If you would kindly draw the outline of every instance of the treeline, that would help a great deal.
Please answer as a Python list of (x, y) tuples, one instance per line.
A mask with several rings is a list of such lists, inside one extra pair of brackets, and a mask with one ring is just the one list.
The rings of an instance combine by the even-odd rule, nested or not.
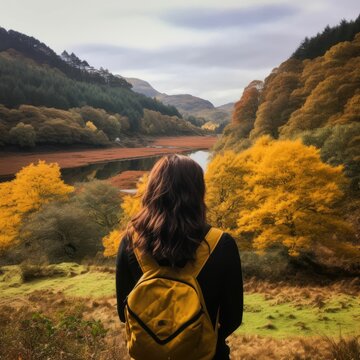
[[(45, 44), (34, 38), (13, 30), (8, 31), (0, 26), (0, 52), (10, 49), (14, 49), (22, 54), (26, 57), (33, 60), (39, 64), (46, 64), (59, 70), (71, 79), (92, 83), (126, 88), (130, 89), (131, 85), (125, 79), (117, 77), (110, 73), (106, 73), (106, 77), (98, 71), (89, 72), (85, 70), (69, 64), (59, 56), (50, 48)], [(84, 64), (88, 65), (85, 61)]]
[(72, 80), (56, 69), (43, 66), (38, 66), (30, 61), (22, 58), (16, 58), (16, 54), (5, 52), (0, 57), (0, 103), (10, 108), (13, 108), (23, 104), (28, 104), (38, 106), (54, 107), (60, 109), (67, 109), (88, 105), (97, 108), (101, 108), (111, 113), (116, 113), (125, 116), (129, 119), (131, 130), (136, 131), (139, 125), (139, 121), (142, 117), (144, 108), (160, 112), (165, 115), (181, 117), (176, 108), (167, 106), (157, 101), (123, 88), (115, 87), (104, 85), (91, 84), (84, 82)]
[(303, 60), (304, 59), (312, 59), (318, 56), (324, 55), (326, 51), (336, 44), (340, 42), (347, 41), (352, 41), (357, 33), (360, 32), (360, 14), (355, 21), (350, 21), (342, 20), (339, 25), (332, 27), (326, 26), (323, 32), (319, 33), (315, 36), (310, 38), (306, 37), (299, 47), (295, 51), (292, 56), (294, 58)]
[(205, 133), (201, 129), (196, 126), (189, 121), (180, 121), (177, 117), (165, 115), (163, 115), (158, 112), (146, 109), (145, 108), (143, 117), (141, 120), (141, 125), (140, 127), (142, 132), (149, 135), (175, 135), (180, 133), (185, 134), (195, 134), (202, 135)]
[[(0, 104), (0, 146), (13, 145), (23, 148), (29, 148), (39, 145), (67, 145), (80, 144), (92, 146), (105, 146), (116, 140), (121, 144), (125, 139), (134, 135), (128, 118), (119, 114), (111, 114), (102, 109), (95, 108), (88, 106), (66, 110), (28, 105), (22, 105), (15, 109), (10, 109)], [(185, 134), (191, 134), (202, 133), (202, 131), (191, 124), (174, 116), (164, 115), (158, 112), (145, 109), (143, 117), (139, 121), (136, 134), (162, 135)]]

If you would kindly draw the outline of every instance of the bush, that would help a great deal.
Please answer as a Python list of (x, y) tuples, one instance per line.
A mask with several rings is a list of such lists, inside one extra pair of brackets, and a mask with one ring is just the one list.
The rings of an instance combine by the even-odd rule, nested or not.
[(94, 256), (97, 252), (102, 250), (101, 235), (101, 230), (98, 225), (94, 223), (85, 210), (72, 203), (63, 203), (53, 202), (44, 207), (27, 218), (20, 231), (21, 242), (19, 246), (14, 249), (18, 254), (19, 261), (29, 259), (35, 263), (52, 262), (56, 263), (66, 261), (80, 260), (87, 256)]
[(25, 262), (20, 265), (20, 268), (23, 282), (27, 282), (31, 281), (35, 279), (43, 278), (47, 278), (57, 276), (63, 276), (67, 275), (68, 271), (65, 269), (54, 266), (48, 265), (30, 264)]
[(337, 342), (335, 339), (325, 336), (324, 339), (328, 343), (332, 357), (332, 359), (337, 360), (349, 360), (360, 359), (360, 336), (356, 336), (348, 338), (343, 338), (341, 335), (339, 340)]
[(2, 329), (2, 340), (0, 343), (0, 349), (1, 359), (7, 360), (20, 359), (55, 360), (59, 359), (66, 360), (76, 360), (93, 358), (99, 358), (100, 353), (105, 349), (105, 342), (104, 338), (107, 332), (100, 320), (84, 320), (81, 315), (75, 314), (65, 315), (56, 320), (39, 312), (29, 312), (24, 308), (17, 312), (17, 318), (14, 318), (3, 309), (0, 318), (0, 326)]
[(269, 280), (282, 280), (288, 276), (294, 275), (294, 270), (291, 265), (289, 256), (287, 253), (286, 249), (274, 249), (260, 255), (253, 251), (244, 251), (240, 253), (241, 257), (242, 269), (244, 276), (249, 278), (254, 277), (258, 279)]

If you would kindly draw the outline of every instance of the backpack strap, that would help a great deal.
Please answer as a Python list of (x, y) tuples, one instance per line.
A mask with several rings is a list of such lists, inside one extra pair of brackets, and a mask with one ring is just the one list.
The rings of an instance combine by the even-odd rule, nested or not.
[(133, 237), (133, 250), (139, 265), (143, 273), (145, 273), (152, 270), (155, 271), (160, 269), (160, 267), (156, 260), (149, 255), (144, 253), (141, 253), (138, 247), (135, 246), (136, 241), (138, 237), (138, 233), (134, 232)]
[[(180, 270), (183, 273), (187, 273), (195, 277), (197, 277), (200, 272), (207, 261), (212, 252), (215, 248), (223, 233), (223, 231), (215, 227), (211, 227), (205, 237), (206, 241), (202, 241), (199, 245), (196, 251), (195, 262), (193, 263), (188, 263), (184, 268)], [(136, 257), (140, 267), (143, 273), (150, 271), (155, 271), (161, 269), (161, 266), (152, 257), (147, 254), (141, 253), (139, 249), (134, 245), (134, 253)], [(134, 233), (134, 244), (136, 241), (137, 235), (138, 234)]]
[(206, 263), (208, 259), (218, 243), (223, 233), (223, 230), (213, 227), (211, 227), (205, 237), (206, 241), (202, 241), (199, 245), (196, 252), (195, 263), (189, 263), (186, 265), (184, 270), (193, 276), (197, 277)]

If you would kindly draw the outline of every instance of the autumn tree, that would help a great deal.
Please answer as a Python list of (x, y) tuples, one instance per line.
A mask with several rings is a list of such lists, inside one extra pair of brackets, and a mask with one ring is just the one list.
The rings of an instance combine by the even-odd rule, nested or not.
[(65, 184), (61, 178), (60, 169), (58, 163), (52, 163), (48, 164), (44, 161), (40, 160), (36, 165), (32, 163), (19, 171), (14, 180), (0, 184), (0, 249), (4, 249), (12, 245), (17, 240), (18, 231), (23, 219), (32, 213), (38, 210), (44, 205), (56, 200), (66, 199), (71, 192), (73, 192), (73, 187)]
[(106, 236), (103, 238), (104, 254), (106, 256), (115, 256), (117, 252), (120, 241), (125, 230), (127, 225), (133, 216), (137, 214), (140, 210), (142, 205), (141, 202), (142, 196), (146, 188), (148, 178), (146, 174), (141, 178), (140, 178), (137, 184), (137, 189), (136, 194), (132, 195), (128, 195), (124, 196), (121, 206), (122, 211), (120, 221), (118, 227), (112, 231)]
[(229, 152), (216, 156), (209, 165), (206, 173), (208, 214), (210, 222), (219, 226), (232, 233), (243, 241), (249, 240), (255, 249), (261, 251), (273, 246), (280, 245), (286, 247), (290, 255), (295, 256), (308, 252), (315, 252), (322, 248), (327, 248), (339, 254), (355, 255), (355, 248), (345, 240), (352, 239), (352, 229), (336, 211), (335, 205), (343, 196), (342, 187), (345, 181), (342, 171), (342, 166), (333, 167), (321, 161), (319, 150), (312, 146), (304, 146), (300, 140), (294, 141), (287, 140), (277, 141), (265, 136), (259, 139), (252, 147), (240, 153)]
[(263, 81), (254, 80), (245, 88), (242, 95), (240, 100), (235, 103), (234, 110), (232, 117), (232, 122), (235, 124), (243, 124), (244, 128), (246, 128), (244, 135), (247, 136), (249, 132), (252, 128), (254, 122), (256, 118), (256, 113), (258, 109), (261, 92), (263, 87)]
[(257, 111), (253, 129), (250, 134), (250, 139), (255, 139), (264, 134), (268, 134), (276, 138), (278, 135), (278, 128), (287, 122), (291, 114), (296, 108), (298, 104), (291, 96), (292, 92), (299, 86), (300, 76), (304, 66), (300, 60), (290, 59), (281, 64), (279, 68), (274, 70), (265, 81), (264, 88), (262, 92), (259, 106)]
[[(332, 165), (338, 165), (343, 164), (345, 173), (349, 178), (356, 179), (359, 183), (360, 173), (360, 123), (356, 122), (352, 122), (347, 124), (323, 127), (312, 131), (308, 130), (300, 134), (300, 136), (305, 145), (313, 145), (320, 149), (320, 153), (322, 160)], [(359, 185), (357, 183), (355, 187), (359, 189)]]
[(64, 202), (54, 201), (43, 206), (40, 210), (33, 213), (23, 219), (22, 224), (19, 230), (19, 236), (20, 242), (14, 250), (17, 255), (17, 261), (30, 260), (33, 262), (44, 262), (79, 261), (88, 256), (94, 257), (98, 251), (102, 251), (101, 236), (101, 228), (89, 215), (84, 208), (77, 206), (76, 202)]
[(353, 121), (357, 121), (358, 107), (358, 96), (360, 77), (360, 34), (358, 34), (352, 42), (345, 42), (339, 43), (327, 51), (324, 56), (305, 63), (303, 75), (307, 74), (302, 83), (303, 92), (308, 95), (303, 105), (291, 114), (288, 122), (279, 128), (280, 134), (284, 137), (288, 137), (297, 132), (321, 127), (331, 124), (342, 123)]
[(95, 132), (97, 131), (97, 127), (92, 123), (94, 122), (88, 121), (86, 123), (86, 127), (90, 129), (91, 131)]
[(114, 228), (119, 223), (121, 211), (120, 205), (121, 201), (118, 189), (105, 181), (95, 180), (80, 185), (79, 192), (75, 198), (77, 205), (85, 211), (93, 222), (97, 224), (102, 230), (106, 234)]
[(11, 138), (12, 143), (13, 143), (20, 146), (21, 147), (34, 147), (35, 145), (36, 138), (36, 134), (34, 129), (32, 125), (26, 124), (22, 123), (24, 122), (19, 122), (18, 124), (9, 131), (9, 135)]

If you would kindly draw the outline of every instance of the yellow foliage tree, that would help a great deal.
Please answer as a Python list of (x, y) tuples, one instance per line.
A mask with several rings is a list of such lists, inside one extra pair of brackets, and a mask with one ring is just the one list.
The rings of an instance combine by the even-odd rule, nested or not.
[(17, 230), (21, 222), (21, 214), (17, 210), (16, 202), (16, 198), (14, 193), (14, 189), (11, 182), (0, 183), (0, 253), (5, 249), (12, 243), (15, 238), (17, 234)]
[(0, 184), (0, 250), (3, 250), (12, 245), (16, 239), (19, 227), (24, 217), (33, 212), (39, 210), (41, 206), (55, 200), (61, 200), (66, 198), (68, 194), (74, 191), (73, 187), (65, 184), (61, 178), (60, 169), (58, 163), (52, 163), (48, 164), (44, 161), (39, 160), (38, 164), (34, 165), (33, 163), (21, 169), (16, 175), (14, 180)]
[(88, 127), (91, 131), (96, 132), (98, 130), (96, 126), (92, 123), (94, 122), (88, 121), (86, 123), (86, 127)]
[(137, 184), (137, 190), (135, 195), (125, 195), (121, 205), (122, 211), (121, 220), (120, 218), (119, 228), (114, 230), (102, 239), (103, 244), (104, 248), (104, 256), (115, 256), (117, 252), (120, 242), (127, 225), (133, 216), (134, 216), (140, 211), (141, 207), (141, 200), (146, 188), (148, 177), (146, 173), (145, 175), (140, 178)]
[(112, 231), (102, 239), (102, 241), (104, 248), (104, 256), (109, 257), (115, 256), (117, 253), (118, 249), (123, 233), (124, 232), (117, 229), (116, 229)]
[(334, 205), (344, 196), (341, 189), (346, 180), (342, 173), (342, 166), (332, 167), (320, 161), (319, 150), (312, 146), (305, 146), (299, 141), (276, 141), (267, 136), (263, 136), (250, 148), (240, 153), (226, 152), (215, 157), (208, 167), (206, 175), (208, 216), (211, 222), (229, 231), (241, 239), (251, 239), (254, 248), (261, 251), (276, 244), (281, 244), (287, 248), (290, 255), (297, 256), (302, 252), (315, 251), (323, 247), (342, 254), (354, 254), (356, 249), (344, 240), (352, 237), (352, 229), (336, 212)]

